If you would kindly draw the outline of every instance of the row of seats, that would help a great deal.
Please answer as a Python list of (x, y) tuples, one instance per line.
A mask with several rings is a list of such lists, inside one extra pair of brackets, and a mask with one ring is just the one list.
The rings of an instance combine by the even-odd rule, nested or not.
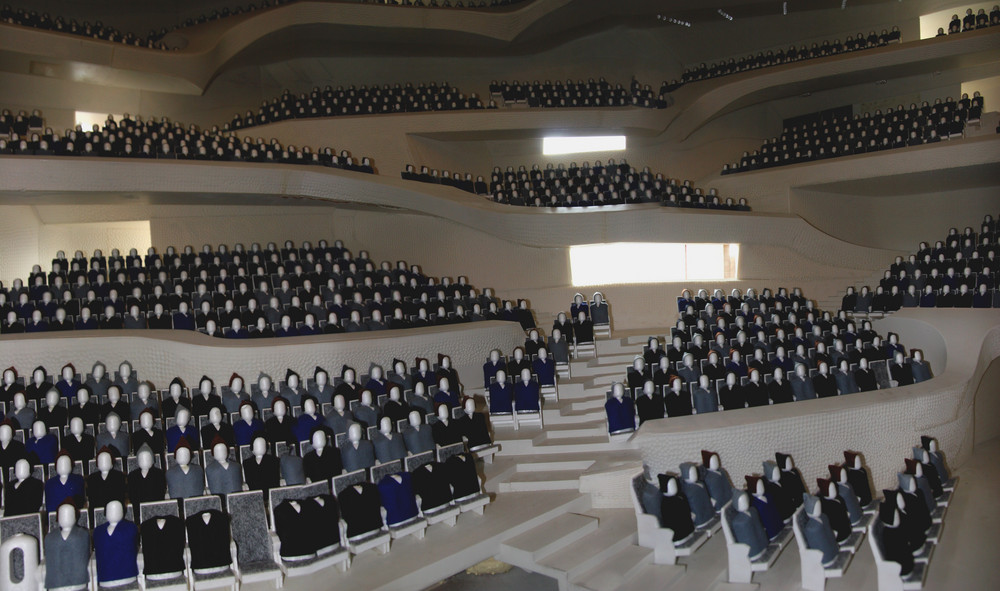
[(758, 150), (744, 153), (739, 163), (725, 164), (721, 174), (726, 174), (825, 159), (915, 146), (963, 137), (967, 124), (979, 124), (983, 111), (984, 99), (977, 90), (971, 98), (965, 92), (957, 102), (949, 96), (946, 100), (935, 99), (933, 105), (925, 101), (919, 106), (914, 103), (908, 108), (887, 109), (884, 115), (879, 109), (874, 113), (835, 115), (828, 118), (819, 112), (802, 124), (784, 129), (781, 137), (766, 140)]
[(565, 80), (522, 82), (515, 80), (511, 82), (492, 80), (489, 87), (491, 102), (508, 106), (518, 105), (536, 108), (609, 107), (623, 107), (630, 106), (660, 109), (667, 108), (667, 101), (661, 96), (657, 96), (649, 85), (642, 85), (633, 78), (628, 88), (619, 83), (614, 85), (602, 77), (597, 80), (590, 78), (586, 82), (581, 79), (575, 82), (570, 79)]
[(938, 29), (936, 37), (941, 37), (958, 33), (987, 28), (1000, 25), (1000, 6), (995, 5), (987, 16), (985, 9), (979, 9), (977, 13), (973, 14), (973, 10), (968, 8), (963, 18), (959, 18), (958, 14), (953, 15), (949, 23), (947, 33), (943, 27)]
[(108, 259), (98, 250), (88, 261), (80, 250), (70, 262), (60, 250), (47, 274), (36, 264), (26, 285), (16, 278), (9, 289), (0, 285), (0, 332), (9, 334), (66, 330), (110, 329), (164, 329), (199, 330), (213, 336), (240, 338), (305, 335), (406, 328), (490, 320), (516, 321), (526, 330), (535, 327), (534, 315), (524, 299), (515, 302), (497, 300), (488, 287), (481, 296), (462, 276), (454, 285), (448, 277), (438, 279), (423, 275), (418, 266), (383, 261), (377, 269), (365, 250), (356, 259), (338, 240), (331, 245), (322, 239), (315, 248), (307, 241), (297, 248), (290, 240), (280, 249), (272, 242), (263, 249), (255, 242), (248, 251), (238, 243), (231, 252), (224, 244), (215, 252), (207, 244), (197, 255), (189, 245), (179, 254), (171, 245), (162, 256), (151, 248), (143, 258), (133, 248), (126, 258), (115, 248)]
[[(691, 181), (667, 178), (661, 173), (652, 173), (648, 166), (639, 171), (624, 160), (620, 162), (611, 159), (605, 164), (598, 160), (593, 165), (585, 161), (579, 166), (575, 161), (567, 165), (550, 163), (543, 169), (535, 163), (529, 171), (523, 164), (516, 169), (510, 165), (505, 170), (495, 166), (490, 177), (489, 194), (494, 202), (522, 206), (566, 206), (573, 207), (631, 203), (658, 202), (665, 206), (716, 209), (736, 211), (750, 211), (746, 200), (741, 198), (738, 202), (729, 197), (723, 202), (714, 188), (706, 193), (692, 185)], [(483, 188), (477, 183), (472, 186), (477, 191)]]
[(996, 297), (999, 284), (993, 271), (997, 267), (996, 254), (998, 247), (997, 225), (992, 216), (987, 213), (982, 221), (980, 233), (975, 232), (972, 227), (966, 227), (961, 233), (954, 227), (950, 228), (944, 240), (937, 241), (932, 248), (927, 242), (920, 242), (916, 254), (910, 254), (906, 261), (898, 255), (873, 292), (869, 286), (863, 286), (859, 292), (851, 285), (842, 299), (841, 309), (851, 313), (893, 312), (903, 307), (964, 307), (983, 308), (1000, 307), (1000, 297)]
[[(370, 89), (363, 85), (359, 89), (352, 86), (345, 90), (342, 86), (334, 90), (329, 84), (321, 91), (319, 87), (314, 87), (308, 95), (304, 93), (295, 96), (288, 90), (270, 101), (264, 100), (256, 113), (249, 110), (242, 117), (237, 113), (230, 122), (223, 127), (223, 131), (238, 130), (285, 120), (354, 115), (365, 115), (412, 112), (469, 110), (486, 108), (475, 94), (467, 95), (445, 82), (413, 85), (408, 82), (403, 85), (397, 84), (392, 88), (387, 84), (381, 88), (374, 86)], [(497, 108), (492, 101), (488, 108)]]
[[(393, 359), (388, 372), (374, 361), (364, 374), (345, 364), (332, 380), (324, 368), (316, 367), (311, 378), (302, 379), (294, 370), (287, 370), (284, 379), (277, 382), (265, 373), (260, 373), (253, 384), (234, 372), (225, 386), (218, 388), (212, 379), (202, 375), (197, 387), (187, 388), (180, 377), (173, 379), (167, 389), (158, 390), (149, 380), (141, 380), (129, 362), (123, 362), (113, 376), (109, 376), (105, 365), (98, 361), (84, 377), (70, 364), (64, 366), (56, 379), (42, 366), (35, 367), (27, 378), (19, 376), (15, 367), (4, 370), (0, 396), (0, 410), (7, 410), (7, 417), (18, 420), (17, 428), (29, 429), (37, 419), (43, 421), (48, 429), (57, 428), (61, 432), (74, 417), (82, 418), (85, 426), (99, 425), (112, 413), (117, 414), (127, 430), (132, 431), (143, 413), (151, 411), (153, 420), (165, 419), (169, 425), (180, 406), (188, 409), (196, 422), (210, 415), (213, 408), (219, 408), (223, 420), (238, 421), (243, 402), (251, 402), (255, 416), (265, 421), (273, 415), (273, 402), (281, 396), (293, 418), (297, 417), (307, 395), (312, 397), (318, 410), (326, 414), (336, 406), (336, 396), (343, 396), (343, 408), (355, 413), (355, 403), (384, 410), (389, 400), (400, 403), (405, 411), (393, 411), (394, 421), (406, 418), (408, 406), (432, 415), (439, 403), (456, 409), (462, 402), (463, 384), (447, 355), (439, 355), (437, 363), (418, 357), (410, 370), (401, 359)], [(362, 409), (365, 427), (378, 426), (379, 418)], [(337, 433), (345, 432), (349, 423), (330, 427)], [(398, 384), (401, 397), (391, 396)]]
[[(53, 511), (28, 513), (0, 518), (0, 537), (5, 561), (14, 547), (21, 551), (23, 571), (28, 578), (37, 576), (40, 588), (68, 588), (96, 584), (101, 587), (149, 585), (202, 587), (268, 581), (280, 586), (284, 576), (308, 575), (333, 566), (346, 571), (352, 557), (373, 548), (385, 555), (393, 540), (409, 535), (422, 539), (428, 526), (443, 523), (454, 527), (459, 514), (472, 511), (481, 515), (490, 498), (483, 493), (474, 457), (459, 444), (306, 484), (281, 484), (274, 478), (269, 488), (232, 491), (224, 495), (202, 495), (173, 499), (150, 499), (126, 505), (111, 493), (106, 504), (82, 511), (68, 498)], [(255, 451), (242, 460), (262, 472), (276, 472), (275, 457)], [(130, 474), (130, 479), (148, 480), (161, 470), (146, 460)], [(88, 480), (104, 482), (120, 479), (123, 474), (114, 467), (96, 471)], [(238, 469), (238, 462), (219, 453), (221, 457), (208, 466), (222, 470)], [(65, 470), (68, 459), (61, 458), (62, 469), (52, 487), (75, 481)], [(196, 472), (197, 464), (176, 464), (171, 470)], [(31, 478), (17, 480), (21, 488), (31, 488)]]
[[(488, 415), (477, 413), (474, 398), (459, 399), (459, 378), (445, 356), (431, 369), (419, 358), (412, 373), (406, 373), (404, 363), (395, 359), (395, 370), (384, 376), (375, 363), (363, 388), (346, 365), (339, 379), (330, 382), (325, 371), (317, 367), (313, 378), (304, 384), (291, 369), (286, 380), (275, 385), (265, 373), (249, 390), (240, 376), (234, 374), (227, 387), (219, 389), (204, 375), (197, 388), (187, 389), (179, 378), (154, 398), (149, 394), (156, 391), (149, 382), (138, 382), (138, 375), (126, 361), (113, 381), (99, 364), (83, 383), (70, 364), (55, 385), (46, 382), (45, 402), (26, 434), (17, 422), (21, 409), (12, 412), (0, 428), (0, 480), (7, 483), (77, 474), (79, 489), (63, 496), (59, 490), (7, 488), (6, 516), (36, 511), (40, 501), (53, 510), (68, 496), (73, 496), (81, 509), (88, 501), (92, 508), (107, 503), (106, 472), (116, 468), (129, 475), (145, 462), (165, 471), (166, 479), (140, 480), (127, 487), (125, 479), (116, 480), (123, 504), (127, 494), (132, 503), (200, 495), (205, 490), (222, 495), (244, 488), (268, 488), (277, 485), (279, 473), (285, 485), (317, 481), (460, 443), (483, 458), (494, 453)], [(213, 474), (211, 458), (223, 463), (228, 457), (240, 462), (267, 453), (278, 459), (270, 473), (248, 470)], [(27, 390), (17, 380), (4, 389), (13, 392), (15, 410), (22, 405)], [(206, 466), (206, 473), (171, 476), (176, 465)], [(106, 473), (86, 490), (82, 485), (100, 471)], [(75, 392), (68, 399), (63, 391)]]
[(632, 496), (640, 545), (654, 550), (654, 562), (672, 565), (678, 556), (688, 556), (721, 528), (726, 539), (729, 583), (750, 584), (754, 573), (768, 571), (794, 536), (798, 545), (803, 589), (823, 591), (826, 578), (842, 577), (867, 534), (879, 574), (879, 590), (919, 589), (926, 577), (926, 568), (941, 531), (941, 524), (955, 486), (935, 439), (924, 436), (898, 476), (899, 487), (885, 491), (879, 500), (860, 452), (844, 451), (844, 462), (828, 465), (829, 476), (817, 479), (816, 493), (811, 493), (790, 455), (778, 452), (773, 460), (764, 460), (762, 473), (745, 476), (746, 487), (735, 486), (716, 452), (702, 451), (702, 463), (682, 462), (677, 473), (658, 474), (656, 483), (649, 480), (648, 469), (632, 478)]
[[(52, 17), (48, 12), (15, 8), (5, 4), (0, 11), (0, 23), (29, 27), (59, 33), (64, 33), (133, 46), (166, 51), (177, 48), (163, 41), (171, 32), (227, 18), (292, 3), (297, 0), (261, 0), (259, 5), (253, 2), (232, 8), (224, 7), (196, 17), (187, 18), (171, 27), (162, 27), (158, 30), (151, 30), (144, 36), (122, 31), (115, 27), (98, 20), (93, 23), (86, 21), (79, 23), (76, 19), (59, 16)], [(448, 0), (429, 0), (425, 2), (421, 0), (362, 0), (363, 3), (426, 7), (482, 9), (493, 8), (515, 4), (525, 0), (469, 0), (466, 4), (461, 0), (457, 0), (454, 5)]]
[(901, 33), (898, 26), (893, 26), (891, 30), (883, 29), (880, 35), (871, 30), (867, 37), (861, 31), (853, 37), (848, 35), (844, 43), (838, 38), (832, 42), (825, 40), (820, 43), (814, 43), (808, 49), (804, 44), (798, 50), (793, 44), (786, 50), (779, 49), (759, 52), (755, 55), (749, 54), (739, 59), (731, 58), (727, 61), (713, 63), (709, 66), (704, 63), (695, 68), (685, 69), (680, 80), (674, 79), (669, 82), (664, 82), (660, 90), (660, 95), (666, 95), (688, 83), (769, 67), (801, 61), (886, 46), (901, 41)]
[(227, 7), (204, 14), (196, 18), (188, 18), (171, 28), (163, 27), (158, 31), (152, 30), (144, 37), (131, 32), (124, 32), (99, 20), (92, 24), (87, 21), (80, 23), (74, 18), (66, 19), (61, 16), (52, 17), (46, 12), (39, 13), (33, 10), (16, 9), (6, 4), (0, 12), (0, 20), (5, 23), (35, 28), (55, 32), (75, 35), (138, 47), (162, 50), (172, 49), (162, 41), (171, 31), (198, 25), (228, 17), (253, 12), (257, 10), (290, 3), (296, 0), (261, 0), (260, 7), (253, 3), (231, 9)]
[[(753, 309), (745, 298), (736, 313), (728, 301), (714, 317), (714, 306), (708, 304), (694, 323), (686, 313), (671, 331), (670, 344), (665, 350), (658, 337), (652, 336), (626, 372), (623, 382), (615, 382), (606, 394), (605, 410), (610, 434), (630, 433), (647, 420), (786, 403), (908, 385), (931, 379), (932, 373), (920, 350), (913, 350), (911, 359), (895, 334), (888, 335), (885, 343), (867, 320), (859, 333), (845, 315), (834, 318), (826, 312), (817, 320), (818, 310), (797, 316), (794, 310), (786, 315), (773, 312), (766, 323), (767, 304)], [(748, 316), (754, 316), (750, 325), (745, 321)]]
[(437, 184), (454, 187), (467, 192), (484, 196), (489, 195), (488, 187), (484, 179), (480, 174), (474, 181), (471, 173), (465, 173), (464, 178), (461, 173), (452, 173), (446, 170), (440, 172), (435, 169), (431, 169), (423, 165), (418, 172), (413, 164), (407, 164), (405, 169), (401, 174), (401, 179), (433, 184)]
[[(139, 115), (134, 119), (126, 113), (121, 121), (116, 122), (110, 114), (103, 127), (95, 125), (92, 131), (84, 131), (80, 125), (61, 136), (49, 128), (41, 129), (41, 124), (32, 127), (31, 122), (38, 123), (41, 117), (37, 109), (30, 118), (23, 113), (11, 119), (11, 124), (0, 125), (0, 136), (9, 135), (9, 139), (0, 139), (0, 155), (74, 156), (182, 160), (224, 161), (318, 165), (371, 174), (375, 172), (371, 159), (365, 156), (358, 162), (346, 149), (338, 153), (328, 146), (314, 151), (309, 147), (284, 146), (274, 138), (268, 143), (262, 138), (239, 138), (232, 132), (224, 132), (215, 127), (209, 130), (202, 130), (193, 125), (185, 127), (166, 118), (144, 121)], [(23, 126), (21, 120), (28, 124), (28, 136), (13, 131)]]

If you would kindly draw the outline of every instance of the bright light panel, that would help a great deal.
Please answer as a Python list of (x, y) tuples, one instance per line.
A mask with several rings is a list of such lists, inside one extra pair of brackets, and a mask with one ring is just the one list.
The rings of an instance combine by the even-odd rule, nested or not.
[(962, 3), (954, 7), (919, 16), (920, 32), (920, 39), (924, 39), (936, 37), (938, 28), (943, 28), (947, 34), (952, 14), (957, 14), (960, 19), (964, 18), (966, 8), (973, 8), (973, 14), (977, 14), (979, 9), (984, 9), (987, 15), (991, 12), (992, 6), (996, 4), (995, 0), (990, 2), (984, 2)]
[(549, 137), (543, 138), (543, 155), (555, 155), (592, 152), (617, 151), (626, 150), (626, 136), (620, 135), (618, 136), (571, 136)]
[[(76, 123), (81, 125), (83, 130), (87, 131), (91, 130), (94, 124), (96, 124), (103, 128), (109, 114), (106, 112), (96, 112), (76, 111), (75, 114)], [(116, 122), (119, 121), (124, 117), (120, 114), (112, 114)]]
[(714, 280), (735, 279), (740, 246), (732, 244), (635, 243), (612, 243), (570, 246), (571, 279), (574, 286), (590, 286), (594, 285), (660, 283), (690, 280)]
[(688, 244), (686, 250), (686, 279), (695, 280), (719, 279), (725, 276), (724, 244)]

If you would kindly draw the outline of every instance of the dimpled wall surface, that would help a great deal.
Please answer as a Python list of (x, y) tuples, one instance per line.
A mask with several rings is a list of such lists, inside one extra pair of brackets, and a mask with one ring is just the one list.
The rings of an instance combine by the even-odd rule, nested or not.
[[(912, 457), (911, 446), (918, 445), (920, 435), (936, 436), (951, 468), (959, 466), (972, 453), (974, 400), (981, 376), (994, 358), (1000, 356), (1000, 311), (960, 310), (899, 312), (877, 329), (899, 331), (905, 344), (919, 347), (920, 343), (907, 342), (907, 328), (923, 333), (922, 323), (933, 326), (939, 332), (948, 351), (947, 362), (928, 356), (936, 377), (921, 384), (877, 392), (689, 417), (679, 420), (662, 419), (645, 423), (632, 440), (642, 451), (644, 461), (656, 472), (677, 471), (680, 461), (699, 461), (701, 449), (716, 451), (737, 487), (743, 485), (743, 474), (761, 474), (763, 460), (773, 460), (776, 450), (792, 454), (810, 489), (815, 487), (815, 478), (828, 475), (827, 465), (842, 462), (844, 449), (862, 452), (877, 489), (895, 487), (896, 473), (903, 470), (905, 457)], [(942, 349), (928, 346), (928, 352)]]
[(212, 378), (218, 386), (227, 384), (232, 373), (238, 373), (248, 381), (256, 381), (259, 372), (266, 373), (281, 380), (289, 367), (304, 377), (311, 377), (315, 366), (324, 367), (332, 376), (339, 375), (342, 364), (350, 365), (360, 373), (367, 373), (371, 361), (380, 364), (388, 371), (393, 358), (403, 359), (411, 368), (416, 357), (427, 357), (434, 363), (438, 353), (450, 355), (464, 385), (472, 388), (478, 384), (482, 364), (492, 349), (499, 348), (506, 352), (523, 343), (524, 333), (517, 323), (494, 321), (454, 326), (351, 334), (236, 341), (213, 339), (199, 333), (178, 331), (100, 331), (0, 337), (0, 358), (4, 367), (13, 366), (23, 375), (28, 375), (35, 366), (42, 365), (53, 375), (66, 363), (71, 361), (80, 373), (87, 373), (96, 361), (102, 361), (111, 373), (124, 360), (131, 362), (141, 380), (150, 380), (157, 388), (165, 389), (173, 378), (179, 376), (192, 388), (203, 374)]

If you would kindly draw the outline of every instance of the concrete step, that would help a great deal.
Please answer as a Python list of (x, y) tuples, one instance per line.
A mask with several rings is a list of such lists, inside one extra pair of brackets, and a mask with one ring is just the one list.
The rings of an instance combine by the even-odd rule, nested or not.
[(571, 403), (570, 409), (576, 411), (580, 410), (603, 409), (607, 399), (603, 393), (592, 393), (586, 397), (572, 401)]
[(648, 591), (656, 589), (671, 589), (675, 581), (684, 575), (686, 568), (682, 565), (663, 565), (645, 564), (634, 575), (618, 587), (618, 591)]
[(502, 542), (500, 546), (499, 558), (503, 561), (533, 571), (536, 560), (561, 549), (596, 531), (599, 526), (599, 519), (575, 513), (565, 513)]
[(566, 403), (564, 407), (543, 410), (546, 426), (558, 423), (571, 423), (584, 422), (594, 420), (606, 420), (606, 415), (603, 407), (578, 410), (572, 409), (571, 403)]
[(628, 361), (623, 362), (619, 361), (608, 364), (602, 363), (590, 365), (579, 364), (572, 367), (572, 374), (574, 378), (581, 378), (619, 374), (624, 377), (627, 367), (631, 363)]
[(634, 545), (629, 545), (621, 551), (600, 563), (595, 567), (571, 581), (571, 588), (589, 591), (615, 591), (642, 570), (644, 566), (652, 564), (653, 556), (652, 550)]
[(545, 431), (549, 438), (559, 438), (598, 435), (603, 434), (606, 430), (607, 424), (606, 420), (603, 416), (600, 418), (583, 421), (550, 424), (546, 424)]
[(560, 400), (573, 398), (585, 395), (586, 384), (585, 380), (574, 378), (559, 381), (557, 391)]
[(511, 475), (503, 482), (499, 482), (498, 489), (500, 493), (514, 492), (565, 490), (579, 490), (579, 479), (581, 472), (577, 470), (547, 470), (545, 471), (519, 471)]
[(508, 456), (498, 455), (494, 457), (492, 464), (483, 464), (483, 474), (485, 478), (484, 485), (485, 492), (490, 493), (495, 493), (499, 492), (499, 484), (518, 471), (518, 467), (517, 456)]
[(597, 531), (543, 557), (537, 561), (538, 568), (537, 572), (556, 578), (560, 583), (560, 589), (568, 588), (568, 583), (634, 543), (636, 538), (634, 511), (621, 509), (609, 509), (607, 510), (593, 510), (589, 514), (599, 518), (600, 526)]
[(555, 470), (575, 470), (580, 473), (588, 469), (594, 462), (595, 454), (564, 454), (554, 455), (549, 455), (533, 457), (528, 461), (520, 461), (517, 465), (517, 472), (543, 472)]
[(615, 353), (602, 353), (599, 359), (589, 361), (588, 366), (592, 367), (600, 365), (608, 366), (617, 364), (630, 365), (636, 356), (642, 353), (641, 347), (633, 347), (632, 351), (626, 350)]
[(539, 454), (548, 454), (582, 452), (599, 452), (617, 449), (609, 440), (608, 435), (590, 436), (559, 438), (544, 438), (536, 440), (532, 452)]

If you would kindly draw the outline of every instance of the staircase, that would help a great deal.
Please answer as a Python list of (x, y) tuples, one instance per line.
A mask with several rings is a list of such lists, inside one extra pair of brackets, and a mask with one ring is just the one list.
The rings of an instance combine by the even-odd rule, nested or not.
[(596, 358), (570, 362), (572, 378), (559, 380), (559, 400), (543, 403), (544, 429), (524, 427), (517, 431), (508, 427), (497, 429), (495, 438), (502, 446), (492, 465), (486, 466), (486, 489), (490, 492), (577, 491), (591, 500), (591, 509), (566, 512), (501, 542), (498, 557), (502, 561), (557, 579), (561, 591), (605, 591), (662, 588), (684, 572), (684, 567), (653, 565), (653, 551), (636, 545), (635, 517), (629, 499), (619, 490), (606, 490), (611, 484), (620, 485), (641, 468), (641, 456), (626, 438), (609, 437), (604, 413), (605, 393), (614, 381), (623, 379), (626, 368), (645, 343), (647, 333), (598, 341)]

